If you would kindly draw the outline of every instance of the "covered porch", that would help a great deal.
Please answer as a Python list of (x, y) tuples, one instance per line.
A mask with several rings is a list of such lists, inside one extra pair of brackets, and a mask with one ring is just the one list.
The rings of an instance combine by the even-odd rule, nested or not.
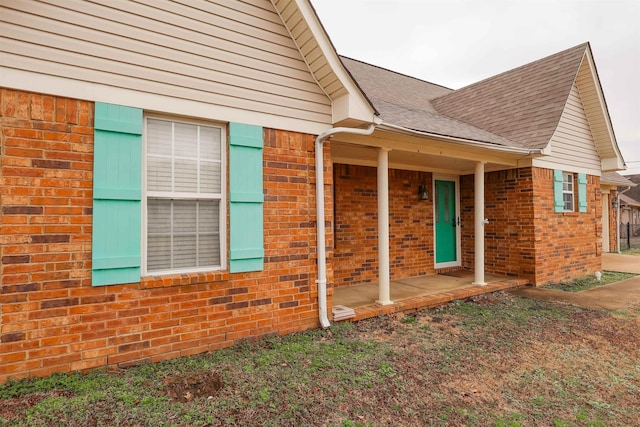
[[(452, 272), (428, 275), (390, 281), (390, 296), (393, 303), (386, 305), (376, 303), (379, 291), (379, 284), (373, 282), (335, 288), (333, 296), (334, 316), (343, 320), (360, 320), (377, 316), (436, 307), (452, 301), (467, 298), (478, 295), (520, 287), (528, 284), (527, 280), (491, 274), (485, 274), (486, 285), (480, 286), (474, 283), (474, 273), (467, 270), (460, 270)], [(344, 308), (348, 311), (353, 310), (353, 315), (345, 315)]]
[[(501, 268), (493, 258), (489, 260), (493, 271), (487, 272), (485, 266), (485, 227), (503, 227), (505, 223), (497, 215), (485, 216), (485, 173), (506, 170), (531, 165), (520, 150), (488, 148), (480, 144), (457, 141), (444, 141), (434, 137), (419, 136), (394, 132), (382, 125), (370, 136), (342, 134), (336, 135), (331, 141), (331, 156), (334, 172), (334, 284), (333, 305), (349, 307), (357, 311), (356, 319), (394, 312), (435, 306), (457, 299), (527, 284), (527, 280), (514, 279), (514, 268)], [(489, 249), (502, 261), (513, 257), (504, 253), (510, 248), (501, 240), (499, 246), (489, 243)], [(506, 209), (497, 209), (503, 217)], [(508, 203), (504, 197), (497, 204)], [(492, 211), (497, 202), (492, 198)]]

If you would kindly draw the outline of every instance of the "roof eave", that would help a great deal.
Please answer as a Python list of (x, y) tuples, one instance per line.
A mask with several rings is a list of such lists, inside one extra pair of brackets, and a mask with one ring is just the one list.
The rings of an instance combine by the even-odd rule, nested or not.
[(301, 54), (309, 70), (332, 103), (332, 123), (372, 123), (377, 113), (375, 109), (341, 62), (335, 48), (309, 0), (270, 0)]
[(587, 48), (585, 52), (585, 58), (583, 58), (583, 66), (586, 58), (586, 64), (589, 68), (590, 74), (592, 78), (599, 103), (599, 112), (602, 116), (604, 120), (607, 132), (607, 142), (609, 143), (614, 154), (614, 157), (602, 158), (601, 161), (602, 171), (618, 171), (627, 169), (624, 159), (618, 146), (610, 116), (606, 101), (597, 70), (594, 58), (592, 53), (590, 44), (587, 44)]
[(514, 154), (520, 154), (526, 156), (536, 157), (546, 155), (543, 149), (531, 149), (518, 147), (502, 146), (491, 142), (476, 140), (449, 135), (444, 135), (431, 132), (416, 130), (385, 122), (378, 125), (378, 129), (390, 132), (422, 138), (427, 138), (440, 141), (448, 142), (460, 145), (470, 146), (495, 152), (509, 153)]

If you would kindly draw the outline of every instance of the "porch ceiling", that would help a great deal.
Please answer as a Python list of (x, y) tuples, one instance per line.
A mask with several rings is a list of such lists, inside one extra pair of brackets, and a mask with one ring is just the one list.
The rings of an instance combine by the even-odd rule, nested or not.
[(331, 156), (334, 163), (348, 164), (377, 167), (377, 148), (389, 148), (389, 167), (395, 169), (423, 171), (460, 175), (474, 174), (474, 166), (477, 161), (486, 161), (485, 171), (492, 171), (517, 167), (531, 166), (531, 157), (521, 153), (513, 153), (495, 152), (480, 144), (476, 147), (465, 144), (461, 144), (381, 131), (376, 131), (372, 136), (363, 136), (344, 134), (337, 134), (331, 142)]

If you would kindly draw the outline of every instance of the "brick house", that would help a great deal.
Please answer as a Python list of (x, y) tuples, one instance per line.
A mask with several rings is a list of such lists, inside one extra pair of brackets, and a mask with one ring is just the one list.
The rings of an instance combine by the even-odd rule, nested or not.
[(601, 173), (625, 168), (610, 123), (588, 43), (456, 91), (338, 56), (308, 0), (222, 0), (195, 7), (162, 1), (150, 6), (135, 3), (83, 2), (61, 5), (24, 1), (0, 7), (4, 19), (0, 54), (1, 204), (0, 380), (161, 360), (218, 349), (246, 339), (328, 326), (334, 287), (378, 281), (381, 305), (393, 304), (389, 296), (390, 279), (429, 275), (444, 271), (473, 270), (476, 285), (484, 285), (485, 272), (522, 278), (535, 286), (598, 271), (604, 230)]

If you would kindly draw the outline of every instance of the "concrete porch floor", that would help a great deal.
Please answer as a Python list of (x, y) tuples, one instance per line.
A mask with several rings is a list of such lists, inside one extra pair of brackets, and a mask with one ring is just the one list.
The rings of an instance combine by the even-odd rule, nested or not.
[(524, 286), (528, 284), (527, 280), (489, 274), (485, 275), (486, 286), (473, 285), (474, 275), (471, 271), (462, 270), (455, 272), (431, 275), (391, 281), (390, 286), (391, 298), (394, 304), (383, 306), (374, 303), (378, 298), (378, 283), (368, 283), (334, 288), (333, 305), (340, 305), (355, 309), (356, 317), (348, 320), (358, 320), (391, 313), (436, 307), (457, 299), (462, 299), (477, 295)]

